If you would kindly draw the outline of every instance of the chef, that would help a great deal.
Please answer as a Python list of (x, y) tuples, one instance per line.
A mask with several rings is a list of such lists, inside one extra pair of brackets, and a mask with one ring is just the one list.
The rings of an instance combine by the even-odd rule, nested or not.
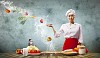
[(81, 24), (75, 23), (74, 18), (75, 20), (75, 11), (73, 9), (69, 9), (66, 13), (65, 15), (68, 19), (68, 23), (62, 24), (62, 25), (57, 33), (52, 24), (47, 24), (47, 26), (52, 28), (54, 33), (55, 38), (56, 37), (60, 37), (62, 33), (64, 33), (64, 37), (65, 39), (62, 50), (65, 51), (63, 50), (70, 49), (75, 49), (73, 48), (77, 47), (78, 44), (82, 44), (83, 42), (82, 29), (82, 28)]

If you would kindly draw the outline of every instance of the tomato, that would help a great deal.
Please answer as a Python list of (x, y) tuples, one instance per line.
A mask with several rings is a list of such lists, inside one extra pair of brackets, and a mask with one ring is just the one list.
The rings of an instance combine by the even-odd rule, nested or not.
[(29, 53), (40, 53), (40, 50), (31, 50), (29, 51), (27, 52)]
[(37, 50), (37, 53), (40, 53), (40, 50)]
[(43, 19), (42, 20), (41, 18), (40, 23), (43, 23)]
[(34, 53), (37, 53), (37, 50), (34, 50)]
[(31, 50), (30, 49), (30, 53), (33, 53), (35, 51)]
[(86, 47), (86, 53), (88, 53), (88, 49)]
[(16, 52), (17, 54), (21, 54), (21, 49), (17, 49)]

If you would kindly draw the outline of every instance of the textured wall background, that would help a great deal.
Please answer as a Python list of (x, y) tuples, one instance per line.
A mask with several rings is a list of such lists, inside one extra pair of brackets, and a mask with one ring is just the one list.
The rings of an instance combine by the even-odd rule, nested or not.
[(18, 18), (20, 15), (21, 14), (13, 13), (12, 12), (8, 14), (4, 12), (4, 8), (5, 9), (1, 4), (0, 7), (0, 52), (10, 52), (14, 51), (18, 48), (22, 48), (27, 47), (28, 39), (31, 37), (37, 47), (41, 50), (44, 51), (46, 50), (46, 44), (43, 42), (47, 36), (51, 36), (56, 47), (55, 49), (57, 50), (61, 50), (64, 40), (63, 36), (60, 37), (56, 39), (55, 37), (54, 39), (53, 33), (51, 28), (44, 27), (44, 26), (42, 27), (45, 31), (44, 35), (45, 34), (46, 34), (45, 37), (41, 37), (41, 35), (38, 31), (37, 33), (39, 34), (35, 34), (36, 32), (36, 25), (34, 24), (37, 24), (35, 20), (40, 21), (37, 19), (44, 18), (45, 22), (47, 23), (51, 23), (53, 24), (55, 29), (58, 31), (61, 25), (64, 23), (68, 22), (67, 18), (65, 16), (66, 11), (71, 8), (75, 10), (76, 11), (76, 15), (75, 22), (82, 24), (83, 29), (84, 43), (91, 53), (92, 52), (100, 52), (100, 21), (100, 0), (6, 0), (9, 1), (13, 1), (13, 5), (26, 9), (29, 13), (29, 14), (34, 15), (40, 18), (35, 19), (29, 18), (28, 19), (23, 26), (21, 23), (20, 25)]

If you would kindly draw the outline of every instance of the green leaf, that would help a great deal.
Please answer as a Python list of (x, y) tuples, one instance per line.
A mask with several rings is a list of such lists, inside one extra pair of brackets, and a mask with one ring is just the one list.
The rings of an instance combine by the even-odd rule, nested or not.
[(26, 18), (27, 17), (22, 17), (24, 16), (17, 18), (20, 20), (25, 20)]
[(26, 20), (24, 20), (19, 23), (23, 25), (24, 23), (25, 25)]
[(13, 13), (18, 12), (15, 10), (13, 10)]

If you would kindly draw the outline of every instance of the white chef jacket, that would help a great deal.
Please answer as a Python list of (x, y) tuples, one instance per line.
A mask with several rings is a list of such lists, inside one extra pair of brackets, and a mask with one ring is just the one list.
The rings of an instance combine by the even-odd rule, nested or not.
[(75, 23), (70, 25), (70, 23), (65, 23), (67, 24), (62, 24), (62, 26), (60, 28), (59, 33), (58, 31), (55, 35), (55, 37), (60, 37), (61, 34), (64, 33), (64, 37), (67, 38), (77, 38), (80, 43), (84, 43), (83, 42), (82, 29), (81, 24)]

